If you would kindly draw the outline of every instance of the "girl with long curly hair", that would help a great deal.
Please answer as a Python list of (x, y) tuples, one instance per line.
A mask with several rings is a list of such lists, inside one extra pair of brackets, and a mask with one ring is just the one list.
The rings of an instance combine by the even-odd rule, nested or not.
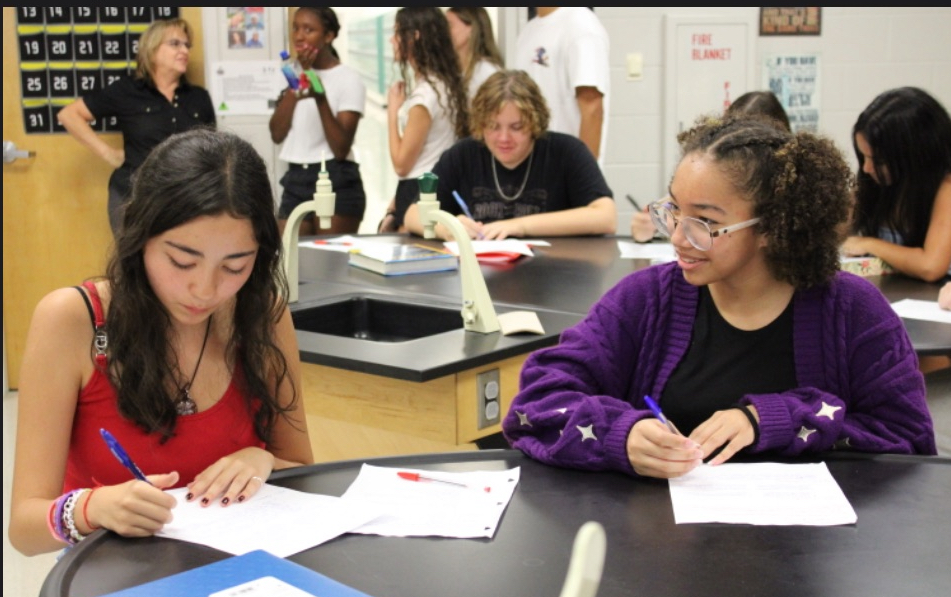
[[(171, 137), (155, 148), (138, 170), (105, 278), (51, 292), (36, 306), (23, 359), (19, 397), (17, 440), (9, 537), (16, 548), (26, 554), (36, 554), (77, 542), (100, 526), (127, 537), (152, 536), (171, 520), (176, 500), (162, 489), (187, 486), (187, 499), (204, 505), (235, 506), (255, 495), (273, 469), (313, 462), (300, 393), (299, 353), (286, 300), (287, 284), (281, 265), (281, 248), (267, 167), (251, 145), (232, 134), (199, 129)], [(112, 455), (100, 429), (108, 431), (123, 446), (148, 481), (138, 479)]]
[(418, 197), (418, 177), (431, 169), (443, 152), (459, 139), (468, 135), (467, 95), (444, 13), (438, 7), (403, 7), (396, 14), (392, 39), (393, 59), (399, 64), (402, 78), (389, 88), (387, 100), (388, 142), (391, 160), (399, 181), (394, 198), (380, 227), (381, 232), (402, 229), (405, 211)]
[[(559, 345), (532, 353), (521, 372), (520, 389), (502, 426), (510, 443), (536, 459), (562, 466), (662, 478), (682, 476), (705, 461), (717, 466), (741, 451), (783, 457), (838, 448), (868, 452), (935, 454), (935, 438), (917, 358), (902, 322), (878, 289), (865, 279), (839, 270), (839, 229), (849, 213), (851, 178), (845, 159), (831, 141), (805, 132), (793, 134), (761, 119), (710, 119), (679, 135), (683, 156), (669, 185), (669, 195), (651, 206), (658, 229), (669, 236), (678, 259), (632, 273), (600, 299), (581, 323), (563, 332)], [(673, 428), (654, 417), (648, 396), (658, 401)]]

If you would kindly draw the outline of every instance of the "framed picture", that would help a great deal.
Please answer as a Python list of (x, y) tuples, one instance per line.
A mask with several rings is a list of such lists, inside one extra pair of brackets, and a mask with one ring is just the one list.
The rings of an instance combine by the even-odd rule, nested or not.
[(816, 35), (821, 35), (821, 7), (760, 7), (760, 23), (759, 32), (760, 36)]

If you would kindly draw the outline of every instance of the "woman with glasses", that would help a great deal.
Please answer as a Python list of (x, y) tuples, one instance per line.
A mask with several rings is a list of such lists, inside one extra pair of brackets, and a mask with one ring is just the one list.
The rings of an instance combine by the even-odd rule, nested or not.
[(934, 282), (951, 275), (951, 140), (951, 116), (937, 100), (921, 89), (906, 87), (887, 91), (878, 96), (860, 115), (853, 128), (853, 141), (859, 164), (853, 221), (853, 234), (843, 243), (843, 252), (848, 255), (872, 255), (881, 259), (901, 274)]
[[(115, 169), (108, 184), (108, 213), (111, 228), (115, 236), (121, 219), (120, 209), (130, 195), (132, 175), (155, 146), (173, 134), (201, 126), (216, 126), (216, 117), (210, 97), (205, 89), (188, 83), (185, 77), (193, 38), (192, 31), (185, 19), (176, 19), (154, 21), (139, 38), (136, 58), (137, 66), (133, 76), (120, 78), (104, 88), (88, 93), (59, 111), (58, 120), (72, 136)], [(104, 122), (122, 132), (123, 148), (115, 148), (96, 133), (101, 130)]]
[[(879, 290), (863, 279), (839, 270), (837, 229), (846, 218), (850, 201), (850, 175), (844, 159), (832, 142), (807, 133), (794, 134), (754, 119), (706, 120), (678, 137), (684, 154), (671, 180), (668, 197), (651, 207), (659, 230), (670, 236), (678, 260), (632, 273), (600, 299), (581, 323), (563, 333), (559, 345), (533, 353), (522, 368), (519, 392), (502, 426), (509, 443), (537, 459), (561, 466), (667, 478), (683, 475), (706, 460), (717, 466), (741, 451), (786, 456), (841, 448), (869, 452), (935, 454), (935, 439), (917, 359), (903, 325)], [(648, 396), (657, 403), (671, 425), (663, 425)]]

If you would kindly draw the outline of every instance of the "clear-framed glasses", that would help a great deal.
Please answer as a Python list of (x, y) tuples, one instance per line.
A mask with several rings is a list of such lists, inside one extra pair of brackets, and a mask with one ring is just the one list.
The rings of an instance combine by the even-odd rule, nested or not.
[(178, 39), (171, 39), (163, 42), (174, 50), (178, 50), (182, 48), (189, 49), (189, 50), (193, 47), (190, 41)]
[(713, 239), (719, 236), (753, 226), (759, 222), (761, 218), (755, 218), (738, 223), (712, 230), (706, 222), (697, 218), (680, 216), (678, 206), (671, 201), (669, 196), (651, 203), (649, 211), (652, 221), (659, 232), (668, 238), (672, 236), (674, 231), (678, 225), (682, 226), (684, 235), (690, 244), (698, 250), (707, 251), (712, 247)]

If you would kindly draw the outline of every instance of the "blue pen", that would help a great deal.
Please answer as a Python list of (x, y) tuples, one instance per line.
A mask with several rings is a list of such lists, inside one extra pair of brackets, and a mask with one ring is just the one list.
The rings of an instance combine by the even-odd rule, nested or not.
[(110, 432), (101, 427), (100, 432), (103, 439), (106, 443), (112, 453), (120, 463), (132, 473), (135, 478), (145, 482), (151, 484), (143, 473), (139, 468), (132, 460), (121, 445)]
[[(467, 217), (474, 222), (475, 220), (466, 203), (465, 202), (456, 190), (452, 190), (452, 194), (455, 200), (462, 210)], [(481, 232), (477, 234), (477, 238), (480, 239), (484, 238)]]
[(679, 431), (666, 417), (662, 412), (658, 404), (649, 396), (645, 394), (644, 399), (648, 407), (657, 419), (662, 423), (674, 434), (681, 435)]
[(454, 190), (452, 194), (455, 200), (462, 210), (465, 215), (470, 219), (474, 221), (474, 218), (467, 205), (458, 192)]

